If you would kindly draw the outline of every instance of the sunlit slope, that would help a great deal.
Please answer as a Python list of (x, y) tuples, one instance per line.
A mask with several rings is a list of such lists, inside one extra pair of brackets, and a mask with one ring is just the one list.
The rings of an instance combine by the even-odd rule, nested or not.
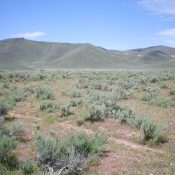
[(21, 38), (16, 38), (12, 39), (8, 39), (0, 41), (0, 68), (10, 68), (15, 69), (34, 68), (150, 68), (157, 67), (164, 68), (171, 67), (169, 68), (175, 67), (175, 48), (173, 48), (162, 46), (158, 46), (140, 49), (137, 49), (125, 51), (121, 51), (109, 50), (99, 47), (94, 46), (90, 44), (80, 44), (62, 43), (44, 42), (28, 40)]

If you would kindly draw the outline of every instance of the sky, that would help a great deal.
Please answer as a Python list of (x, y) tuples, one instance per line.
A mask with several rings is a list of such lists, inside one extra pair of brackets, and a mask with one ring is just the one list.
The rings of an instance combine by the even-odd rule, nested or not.
[(23, 37), (27, 39), (42, 41), (75, 43), (90, 43), (94, 45), (103, 47), (108, 49), (123, 50), (153, 46), (158, 45), (163, 45), (175, 47), (175, 0), (0, 0), (0, 40), (10, 38)]

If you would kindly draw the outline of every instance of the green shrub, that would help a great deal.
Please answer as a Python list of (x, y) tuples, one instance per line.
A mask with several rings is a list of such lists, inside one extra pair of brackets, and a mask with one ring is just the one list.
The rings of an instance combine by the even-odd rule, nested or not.
[(52, 91), (48, 88), (39, 88), (36, 92), (36, 97), (41, 100), (49, 99), (53, 99), (53, 95)]
[(164, 143), (167, 139), (165, 135), (163, 135), (162, 131), (163, 129), (152, 120), (145, 116), (146, 115), (140, 114), (135, 113), (127, 106), (123, 108), (120, 108), (117, 112), (116, 118), (117, 117), (123, 124), (123, 122), (128, 124), (134, 127), (135, 127), (140, 130), (142, 134), (145, 141), (149, 141), (155, 144)]
[(118, 99), (121, 99), (119, 100), (123, 99), (127, 99), (133, 95), (133, 91), (131, 90), (121, 90), (116, 93), (118, 93), (117, 96), (118, 94)]
[(94, 121), (100, 120), (104, 120), (105, 118), (115, 116), (116, 114), (117, 107), (116, 104), (117, 98), (116, 94), (112, 93), (100, 94), (102, 93), (90, 93), (88, 98), (84, 99), (87, 100), (84, 102), (85, 104), (86, 109), (90, 114), (89, 120)]
[(3, 164), (3, 166), (4, 166), (9, 169), (13, 169), (18, 167), (18, 162), (16, 157), (13, 153), (12, 155), (12, 149), (13, 151), (16, 147), (17, 146), (17, 142), (16, 137), (12, 136), (10, 136), (10, 133), (8, 128), (4, 125), (4, 121), (1, 120), (0, 125), (0, 165)]
[(50, 88), (46, 87), (32, 86), (29, 87), (24, 90), (27, 92), (35, 95), (35, 97), (41, 100), (53, 99), (54, 95), (53, 97), (53, 93)]
[(57, 117), (55, 116), (48, 116), (44, 117), (44, 122), (48, 124), (53, 124), (57, 121)]
[(160, 126), (158, 125), (152, 120), (148, 118), (145, 118), (143, 123), (142, 121), (142, 123), (140, 129), (143, 135), (144, 140), (147, 141), (151, 141), (153, 143), (158, 143), (156, 144), (163, 143), (168, 139), (162, 134), (162, 130)]
[(9, 170), (17, 170), (19, 167), (19, 162), (15, 154), (11, 153), (11, 154), (6, 155), (5, 159), (2, 161), (1, 160), (2, 165), (3, 165)]
[(9, 96), (9, 98), (15, 102), (20, 102), (24, 100), (26, 96), (26, 95), (23, 89), (19, 89), (17, 90), (16, 90), (12, 92), (10, 92), (8, 96)]
[(72, 107), (81, 107), (82, 105), (82, 99), (78, 98), (73, 98), (75, 99), (71, 99), (70, 104)]
[(152, 140), (154, 137), (157, 129), (157, 125), (152, 120), (148, 119), (146, 120), (143, 122), (142, 121), (141, 127), (142, 128), (140, 128), (143, 134), (144, 140)]
[(6, 82), (3, 84), (3, 88), (6, 89), (11, 90), (15, 90), (16, 88), (14, 85), (8, 82)]
[(153, 105), (161, 107), (166, 108), (170, 105), (170, 100), (168, 98), (160, 96), (159, 96), (155, 98), (150, 101), (150, 104), (154, 104)]
[(148, 102), (153, 99), (157, 97), (158, 97), (159, 93), (160, 92), (156, 89), (152, 89), (150, 88), (145, 91), (147, 91), (146, 96), (145, 94), (142, 98), (143, 101), (148, 101)]
[(71, 114), (70, 110), (71, 104), (69, 102), (65, 102), (67, 103), (60, 104), (59, 109), (59, 115), (60, 117), (64, 117), (70, 115)]
[(0, 127), (3, 126), (3, 125), (5, 121), (5, 116), (0, 116)]
[(107, 114), (105, 106), (103, 105), (99, 106), (101, 105), (97, 105), (91, 104), (93, 105), (89, 105), (87, 109), (88, 109), (90, 116), (89, 118), (86, 118), (86, 120), (93, 121), (104, 120), (107, 116)]
[(81, 97), (80, 91), (77, 89), (76, 89), (72, 90), (72, 91), (68, 93), (68, 96), (71, 98), (77, 98)]
[(9, 106), (5, 103), (0, 103), (0, 115), (4, 115), (8, 113), (7, 112), (9, 108)]
[(44, 100), (40, 101), (40, 110), (43, 111), (51, 113), (49, 112), (55, 112), (57, 113), (59, 117), (63, 117), (67, 116), (71, 114), (70, 110), (71, 104), (70, 102), (66, 102), (61, 104), (56, 104), (52, 101), (48, 100)]
[(45, 164), (50, 161), (55, 161), (57, 157), (57, 148), (58, 150), (57, 145), (57, 140), (52, 139), (54, 138), (49, 137), (45, 137), (37, 136), (36, 141), (37, 150), (38, 154), (37, 157), (38, 155), (37, 159), (43, 164)]
[(6, 115), (9, 109), (11, 109), (11, 105), (6, 101), (2, 102), (0, 102), (0, 115)]
[(0, 163), (0, 171), (2, 175), (8, 175), (8, 171), (6, 167)]
[(89, 112), (85, 111), (86, 112), (82, 112), (80, 116), (77, 120), (77, 125), (81, 126), (82, 125), (83, 125), (85, 121), (89, 119), (91, 115)]
[(5, 162), (11, 151), (11, 150), (15, 149), (17, 145), (16, 138), (14, 137), (9, 137), (5, 135), (1, 135), (0, 140), (0, 162)]
[(0, 115), (6, 115), (8, 111), (9, 110), (15, 106), (16, 102), (12, 95), (10, 94), (12, 93), (8, 93), (8, 94), (4, 96), (4, 98), (0, 103)]
[(169, 87), (164, 83), (159, 83), (159, 87), (162, 89), (167, 89)]
[[(99, 157), (103, 151), (103, 145), (106, 143), (107, 139), (107, 135), (103, 133), (104, 134), (97, 134), (94, 136), (87, 136), (87, 134), (80, 132), (81, 133), (77, 133), (68, 135), (63, 138), (57, 140), (50, 137), (37, 136), (36, 139), (36, 143), (38, 155), (38, 159), (40, 163), (45, 166), (46, 171), (48, 166), (54, 170), (52, 171), (57, 171), (61, 169), (63, 170), (62, 173), (69, 174), (80, 174), (84, 168), (88, 165), (88, 162), (93, 161), (92, 157)], [(61, 168), (66, 167), (66, 170)]]
[(41, 127), (38, 123), (36, 126), (36, 131), (38, 131), (42, 128)]
[(133, 112), (133, 116), (128, 119), (127, 121), (131, 126), (135, 127), (140, 130), (142, 123), (144, 123), (147, 118), (144, 114), (134, 113)]
[(154, 76), (156, 77), (150, 77), (150, 82), (153, 83), (159, 82), (160, 80), (158, 76)]
[(24, 141), (25, 131), (21, 123), (14, 123), (9, 129), (10, 136), (11, 135), (16, 136), (17, 139), (23, 141)]
[(6, 115), (8, 110), (12, 108), (14, 105), (15, 107), (16, 102), (18, 102), (24, 100), (24, 99), (26, 95), (24, 92), (24, 90), (18, 89), (20, 90), (13, 89), (11, 90), (6, 92), (3, 100), (2, 101), (1, 103), (0, 101), (0, 115)]
[(173, 90), (170, 90), (170, 93), (169, 91), (170, 95), (175, 95), (175, 89), (171, 89)]
[(118, 109), (116, 113), (116, 118), (118, 118), (121, 122), (122, 123), (129, 123), (129, 120), (133, 119), (135, 114), (133, 112), (128, 106), (124, 106), (126, 107), (120, 108)]
[(31, 160), (22, 160), (24, 161), (20, 162), (20, 168), (22, 171), (24, 175), (32, 175), (34, 172), (34, 162)]
[(41, 111), (48, 112), (55, 112), (57, 107), (56, 108), (56, 104), (53, 103), (55, 102), (48, 100), (44, 100), (40, 101), (40, 102), (39, 106)]
[(9, 135), (9, 129), (8, 128), (4, 126), (4, 120), (2, 118), (0, 121), (0, 137), (4, 135)]

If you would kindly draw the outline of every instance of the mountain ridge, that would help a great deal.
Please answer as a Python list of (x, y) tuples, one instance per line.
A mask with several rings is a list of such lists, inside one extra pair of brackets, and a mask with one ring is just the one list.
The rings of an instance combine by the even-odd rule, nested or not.
[(33, 69), (46, 68), (60, 68), (96, 68), (148, 68), (175, 68), (175, 48), (170, 47), (166, 46), (150, 46), (152, 47), (134, 49), (122, 51), (118, 50), (109, 50), (99, 46), (95, 46), (89, 43), (68, 43), (52, 42), (38, 41), (28, 40), (24, 38), (8, 38), (0, 41), (0, 68), (10, 68), (14, 69), (18, 67)]

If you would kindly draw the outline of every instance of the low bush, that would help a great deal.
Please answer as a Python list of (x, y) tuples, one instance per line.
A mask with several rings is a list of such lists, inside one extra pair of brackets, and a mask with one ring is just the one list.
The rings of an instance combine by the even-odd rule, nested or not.
[(7, 168), (0, 163), (0, 171), (2, 175), (8, 175), (9, 172), (8, 172)]
[(162, 128), (158, 125), (152, 120), (148, 118), (145, 118), (142, 123), (140, 127), (140, 129), (143, 135), (144, 140), (146, 141), (150, 141), (155, 144), (156, 142), (156, 144), (163, 143), (167, 140), (166, 136), (162, 134)]
[(163, 131), (162, 127), (155, 123), (156, 122), (152, 120), (146, 116), (138, 113), (133, 112), (127, 105), (126, 107), (122, 108), (120, 108), (117, 112), (116, 117), (121, 120), (122, 123), (126, 123), (134, 127), (135, 127), (141, 131), (144, 141), (148, 141), (154, 144), (164, 143), (167, 139), (165, 135), (161, 132)]
[(59, 105), (59, 115), (60, 117), (64, 117), (70, 115), (71, 114), (70, 110), (71, 104), (68, 102), (64, 103)]
[(163, 83), (159, 83), (159, 87), (162, 89), (167, 89), (168, 88), (167, 84)]
[(96, 93), (90, 93), (88, 98), (85, 99), (85, 105), (86, 109), (90, 114), (89, 120), (94, 121), (100, 120), (104, 120), (105, 118), (112, 117), (116, 115), (117, 107), (116, 105), (117, 97), (114, 93), (108, 93), (104, 94)]
[(89, 136), (83, 132), (79, 132), (81, 133), (70, 134), (60, 139), (54, 139), (50, 137), (36, 136), (36, 144), (38, 156), (37, 158), (42, 166), (47, 172), (49, 168), (50, 170), (57, 171), (61, 170), (63, 172), (60, 174), (79, 174), (85, 169), (91, 160), (92, 162), (94, 158), (98, 158), (101, 154), (102, 153), (104, 148), (103, 146), (107, 141), (107, 135), (103, 133), (99, 133), (93, 136)]
[(9, 135), (9, 130), (6, 126), (5, 128), (4, 121), (1, 117), (0, 124), (0, 136), (7, 135)]
[(77, 89), (75, 89), (73, 90), (68, 93), (68, 96), (71, 98), (77, 98), (81, 97), (80, 91)]
[(85, 111), (86, 112), (82, 112), (77, 120), (77, 125), (81, 126), (82, 125), (83, 125), (85, 121), (89, 120), (91, 115), (89, 112)]
[(19, 91), (15, 90), (16, 91), (12, 92), (11, 91), (7, 93), (4, 97), (4, 98), (0, 103), (0, 115), (6, 115), (8, 111), (9, 110), (15, 106), (16, 104), (16, 102), (22, 101), (24, 99), (25, 95), (24, 96), (23, 91)]
[(82, 99), (80, 98), (73, 98), (75, 99), (71, 99), (70, 104), (72, 107), (81, 107), (82, 105)]
[(5, 102), (0, 102), (0, 115), (6, 115), (8, 110), (12, 107), (11, 106), (8, 102), (4, 101)]
[(18, 122), (15, 123), (11, 126), (9, 130), (10, 130), (10, 134), (16, 136), (20, 135), (25, 133), (25, 131), (21, 123), (16, 123)]
[(89, 105), (87, 109), (88, 109), (90, 115), (88, 119), (87, 117), (86, 120), (92, 121), (96, 121), (103, 120), (107, 117), (107, 112), (105, 106), (106, 105), (100, 105), (102, 106), (93, 104), (91, 105)]
[(12, 106), (15, 106), (16, 102), (18, 102), (24, 100), (25, 96), (25, 94), (23, 90), (14, 90), (12, 91), (13, 90), (9, 91), (5, 94), (4, 98), (0, 103), (0, 115), (6, 115), (8, 110), (14, 107)]
[(25, 91), (23, 89), (19, 89), (14, 91), (13, 91), (8, 94), (8, 98), (12, 101), (16, 102), (20, 102), (24, 100), (26, 96)]
[(13, 124), (9, 129), (9, 134), (16, 137), (17, 140), (24, 141), (26, 140), (25, 136), (26, 134), (24, 129), (21, 123), (17, 123), (17, 122)]
[(148, 102), (153, 99), (159, 96), (159, 90), (150, 88), (146, 89), (147, 92), (146, 95), (145, 94), (142, 98), (143, 101), (148, 101)]
[(15, 154), (11, 152), (9, 153), (11, 154), (6, 155), (6, 157), (2, 162), (1, 160), (1, 164), (5, 166), (8, 170), (17, 170), (19, 167), (19, 162)]
[(124, 106), (126, 107), (120, 108), (118, 109), (116, 113), (116, 116), (115, 117), (119, 119), (121, 122), (122, 123), (129, 123), (131, 119), (133, 119), (135, 114), (133, 112), (128, 106)]
[(24, 175), (32, 175), (34, 172), (34, 162), (31, 160), (24, 160), (20, 162), (20, 168), (22, 171)]
[(143, 114), (137, 113), (133, 113), (133, 116), (127, 120), (128, 124), (140, 130), (142, 123), (144, 123), (147, 117), (148, 116), (146, 116)]
[(151, 83), (155, 83), (160, 81), (160, 78), (157, 76), (153, 76), (155, 77), (150, 77), (150, 81)]
[(12, 155), (12, 150), (16, 149), (17, 143), (16, 137), (12, 136), (10, 136), (10, 132), (8, 128), (4, 125), (4, 121), (1, 120), (0, 125), (0, 165), (2, 164), (4, 166), (8, 169), (13, 169), (18, 167), (18, 162), (16, 157), (13, 153)]
[(118, 99), (127, 99), (133, 95), (133, 91), (131, 90), (121, 90), (120, 92), (119, 90)]
[(9, 137), (5, 135), (1, 135), (0, 140), (0, 163), (5, 163), (12, 150), (16, 148), (17, 144), (16, 138), (14, 137)]
[(41, 111), (48, 112), (48, 113), (55, 112), (59, 117), (63, 117), (67, 116), (71, 114), (70, 109), (70, 107), (73, 105), (69, 102), (67, 102), (60, 104), (56, 104), (52, 101), (48, 100), (42, 100), (41, 102), (40, 100), (40, 105), (39, 107)]
[(42, 87), (42, 88), (38, 86), (31, 86), (25, 89), (25, 91), (29, 93), (34, 94), (36, 98), (41, 99), (39, 100), (53, 99), (54, 95), (53, 97), (53, 93), (50, 88), (46, 87)]
[(155, 98), (151, 100), (150, 99), (150, 104), (161, 107), (166, 108), (170, 105), (171, 105), (171, 101), (167, 98), (165, 97), (159, 96)]
[(48, 124), (53, 124), (57, 121), (57, 117), (55, 116), (48, 116), (44, 117), (44, 122)]
[(39, 106), (40, 110), (46, 112), (50, 113), (51, 112), (55, 112), (57, 108), (57, 106), (53, 101), (47, 100), (42, 100), (41, 102), (40, 100)]
[(169, 94), (171, 95), (175, 95), (175, 89), (171, 89), (173, 90), (170, 90)]

